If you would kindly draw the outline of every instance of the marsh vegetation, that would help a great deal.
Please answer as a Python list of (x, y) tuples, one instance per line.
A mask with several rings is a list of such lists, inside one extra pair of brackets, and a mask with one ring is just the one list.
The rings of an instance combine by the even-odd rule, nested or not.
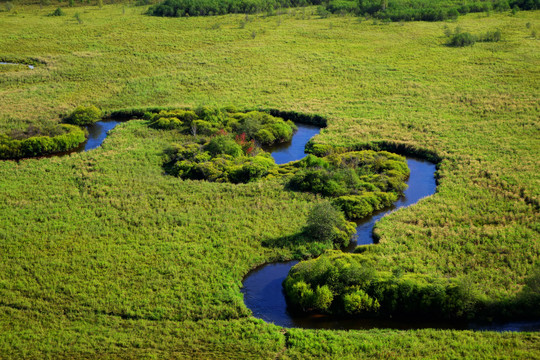
[[(222, 109), (232, 104), (241, 109), (281, 109), (326, 119), (328, 125), (309, 145), (327, 157), (334, 149), (387, 151), (438, 158), (437, 194), (382, 218), (374, 230), (379, 243), (369, 255), (376, 276), (428, 279), (465, 279), (487, 303), (509, 303), (518, 298), (535, 302), (535, 264), (540, 259), (538, 183), (538, 67), (540, 44), (532, 34), (538, 31), (538, 10), (463, 14), (450, 23), (365, 21), (353, 16), (317, 16), (317, 7), (294, 8), (274, 16), (235, 14), (213, 17), (165, 18), (140, 15), (146, 8), (106, 4), (101, 8), (76, 2), (75, 7), (61, 6), (67, 16), (47, 16), (59, 6), (20, 5), (0, 14), (0, 46), (3, 62), (40, 63), (34, 69), (0, 64), (0, 133), (9, 134), (51, 122), (58, 124), (79, 104), (92, 104), (109, 114), (123, 108), (197, 109), (201, 104)], [(303, 256), (303, 251), (292, 241), (304, 232), (313, 205), (332, 198), (301, 191), (285, 191), (283, 176), (240, 184), (183, 179), (163, 174), (173, 146), (191, 141), (194, 134), (151, 127), (143, 112), (112, 130), (100, 149), (64, 157), (0, 162), (0, 352), (4, 358), (162, 357), (237, 358), (345, 358), (349, 357), (426, 358), (481, 357), (533, 359), (539, 351), (539, 333), (502, 333), (428, 329), (424, 330), (322, 331), (283, 328), (252, 318), (240, 291), (242, 277), (259, 264)], [(446, 47), (445, 25), (477, 36), (500, 28), (503, 40), (460, 48)], [(384, 307), (384, 302), (362, 287), (364, 293)]]

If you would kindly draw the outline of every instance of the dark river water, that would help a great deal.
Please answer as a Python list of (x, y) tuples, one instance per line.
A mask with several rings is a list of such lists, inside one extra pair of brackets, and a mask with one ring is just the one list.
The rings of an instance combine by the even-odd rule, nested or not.
[(285, 164), (285, 163), (302, 159), (306, 155), (304, 151), (306, 143), (314, 136), (320, 132), (320, 127), (309, 125), (300, 124), (296, 123), (297, 127), (298, 128), (290, 142), (280, 144), (270, 147), (265, 147), (264, 150), (271, 152), (276, 164)]
[[(291, 327), (323, 329), (361, 329), (382, 328), (405, 329), (435, 328), (442, 329), (465, 329), (503, 331), (540, 331), (540, 321), (506, 323), (485, 325), (481, 324), (418, 320), (364, 319), (339, 318), (330, 316), (297, 314), (293, 313), (288, 310), (282, 285), (290, 270), (298, 261), (285, 262), (265, 264), (249, 272), (244, 279), (242, 291), (246, 305), (256, 317), (283, 327)], [(408, 180), (408, 188), (400, 199), (391, 207), (376, 213), (357, 222), (357, 231), (352, 243), (345, 251), (353, 251), (357, 245), (373, 244), (373, 228), (376, 222), (385, 215), (400, 208), (414, 204), (423, 198), (434, 194), (436, 190), (436, 182), (435, 177), (436, 165), (427, 161), (408, 157), (407, 162), (410, 169), (410, 176)], [(278, 164), (282, 164), (305, 157), (304, 147), (311, 137), (319, 133), (319, 128), (311, 126), (298, 125), (298, 131), (293, 138), (291, 143), (268, 149)]]
[(53, 153), (48, 155), (41, 156), (45, 158), (61, 156), (88, 151), (96, 148), (100, 146), (106, 138), (108, 134), (108, 132), (118, 125), (121, 122), (119, 121), (107, 119), (95, 123), (86, 127), (88, 132), (88, 136), (87, 140), (82, 143), (77, 147), (68, 151), (62, 152)]
[(120, 121), (110, 120), (103, 120), (96, 123), (87, 127), (89, 135), (87, 141), (82, 144), (76, 150), (76, 152), (82, 152), (94, 149), (100, 146), (103, 142), (107, 136), (108, 131), (112, 130), (115, 127), (120, 123)]

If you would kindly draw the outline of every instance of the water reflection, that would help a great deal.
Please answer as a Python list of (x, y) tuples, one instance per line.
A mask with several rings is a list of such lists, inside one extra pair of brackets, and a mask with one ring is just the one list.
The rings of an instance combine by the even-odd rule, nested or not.
[(305, 145), (311, 138), (320, 132), (320, 128), (316, 126), (296, 123), (297, 127), (298, 128), (290, 142), (284, 143), (269, 147), (264, 147), (264, 150), (271, 152), (276, 164), (284, 164), (288, 162), (299, 160), (305, 157)]

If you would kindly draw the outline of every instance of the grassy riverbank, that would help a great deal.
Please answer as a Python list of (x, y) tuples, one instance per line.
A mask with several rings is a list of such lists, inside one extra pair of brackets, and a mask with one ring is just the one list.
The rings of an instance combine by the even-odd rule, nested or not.
[[(235, 15), (206, 18), (166, 19), (139, 15), (147, 8), (118, 6), (65, 8), (66, 16), (48, 17), (55, 7), (17, 6), (10, 12), (0, 12), (0, 60), (36, 63), (36, 69), (6, 65), (0, 67), (0, 132), (26, 129), (28, 125), (57, 119), (82, 104), (93, 104), (107, 111), (127, 107), (162, 106), (234, 105), (240, 108), (272, 108), (322, 114), (330, 123), (315, 142), (352, 147), (384, 139), (431, 151), (441, 157), (438, 193), (415, 206), (385, 217), (375, 230), (380, 242), (375, 251), (379, 270), (466, 278), (484, 298), (500, 302), (520, 292), (540, 254), (538, 197), (539, 193), (538, 139), (540, 42), (531, 35), (540, 29), (537, 12), (467, 15), (454, 22), (380, 24), (351, 17), (318, 18), (310, 7), (271, 17)], [(286, 191), (274, 181), (236, 185), (181, 180), (163, 174), (164, 151), (185, 135), (152, 129), (141, 121), (131, 121), (116, 128), (100, 149), (63, 158), (0, 162), (0, 357), (60, 358), (131, 357), (283, 358), (324, 357), (420, 357), (435, 358), (464, 357), (539, 358), (538, 334), (505, 334), (452, 331), (343, 331), (284, 330), (250, 318), (240, 292), (242, 276), (259, 263), (292, 256), (290, 249), (266, 248), (261, 243), (300, 233), (314, 199), (313, 195)], [(462, 48), (447, 48), (444, 31), (458, 26), (476, 35), (500, 28), (503, 41)]]

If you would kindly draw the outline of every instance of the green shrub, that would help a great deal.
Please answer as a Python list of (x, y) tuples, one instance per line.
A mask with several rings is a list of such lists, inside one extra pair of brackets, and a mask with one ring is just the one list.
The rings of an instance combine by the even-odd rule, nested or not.
[(347, 218), (362, 218), (369, 215), (374, 212), (390, 206), (397, 200), (398, 196), (396, 193), (374, 192), (368, 192), (360, 195), (351, 195), (339, 197), (333, 201), (337, 206), (343, 210)]
[(100, 120), (102, 116), (102, 112), (96, 106), (90, 105), (92, 106), (78, 106), (65, 120), (67, 123), (75, 125), (83, 126), (90, 125)]
[(239, 13), (252, 14), (258, 12), (266, 12), (271, 15), (274, 14), (274, 9), (311, 5), (317, 5), (321, 4), (322, 0), (222, 0), (218, 1), (208, 0), (165, 0), (164, 2), (150, 7), (147, 13), (147, 15), (168, 17), (197, 16), (203, 16), (222, 15), (232, 13)]
[(305, 230), (306, 235), (316, 242), (331, 243), (336, 247), (344, 247), (348, 245), (352, 236), (355, 231), (355, 225), (345, 220), (345, 216), (328, 201), (324, 201), (317, 204), (311, 209), (309, 213)]
[(275, 137), (269, 130), (265, 129), (260, 129), (255, 135), (254, 137), (259, 143), (264, 144), (270, 144), (274, 143), (276, 139)]
[(376, 312), (380, 307), (378, 300), (372, 298), (362, 290), (357, 290), (350, 293), (346, 293), (343, 297), (343, 308), (345, 313), (353, 315), (360, 315), (362, 314)]
[(471, 34), (467, 32), (460, 32), (451, 36), (451, 37), (447, 43), (448, 46), (454, 47), (458, 47), (473, 46), (476, 41), (476, 37)]
[(39, 135), (21, 139), (15, 139), (4, 134), (0, 134), (0, 159), (16, 159), (46, 155), (52, 153), (68, 151), (80, 145), (86, 139), (84, 130), (76, 126), (66, 124), (62, 124), (58, 126), (60, 130), (56, 136), (41, 136)]
[(50, 14), (48, 15), (51, 16), (64, 16), (65, 14), (61, 8), (59, 6), (57, 9)]
[(319, 311), (326, 312), (329, 310), (333, 300), (333, 293), (326, 284), (322, 286), (317, 286), (315, 291), (313, 295), (313, 304), (312, 302), (313, 307)]
[[(445, 319), (457, 319), (477, 316), (481, 307), (475, 291), (468, 282), (455, 279), (438, 278), (426, 276), (374, 271), (370, 258), (362, 254), (349, 254), (338, 251), (328, 251), (318, 258), (302, 262), (292, 268), (284, 283), (285, 293), (290, 304), (303, 311), (329, 312), (334, 314), (391, 316), (400, 317), (422, 316)], [(326, 294), (325, 299), (333, 299), (332, 306), (316, 306), (316, 289), (326, 288), (332, 294)]]
[(322, 144), (314, 143), (314, 142), (310, 140), (306, 145), (306, 152), (313, 155), (321, 157), (330, 155), (334, 153), (336, 148), (331, 145)]
[(500, 30), (498, 28), (497, 30), (488, 32), (479, 38), (478, 41), (483, 42), (497, 42), (501, 40), (502, 36), (502, 34)]
[(240, 157), (243, 153), (241, 146), (236, 143), (230, 136), (224, 135), (213, 137), (210, 141), (205, 147), (205, 150), (209, 152), (213, 157), (220, 154), (224, 154), (229, 155), (233, 157)]
[(151, 124), (151, 126), (155, 128), (171, 130), (172, 129), (179, 129), (183, 127), (183, 122), (177, 118), (175, 117), (160, 117)]
[(211, 139), (205, 145), (193, 144), (188, 144), (177, 146), (172, 157), (172, 164), (170, 172), (174, 175), (184, 179), (205, 180), (217, 182), (246, 183), (267, 176), (276, 165), (272, 157), (267, 153), (260, 151), (256, 154), (249, 155), (250, 149), (242, 146), (243, 143), (240, 138), (240, 143), (229, 135), (221, 134)]

